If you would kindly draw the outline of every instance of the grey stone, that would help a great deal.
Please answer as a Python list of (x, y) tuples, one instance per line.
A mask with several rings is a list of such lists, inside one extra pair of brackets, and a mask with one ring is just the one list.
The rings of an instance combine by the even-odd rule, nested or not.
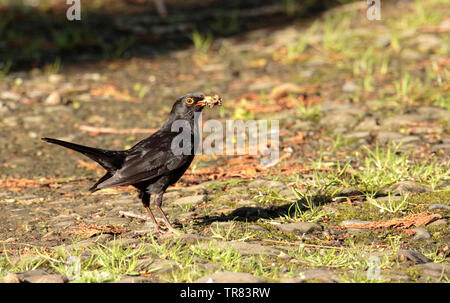
[(427, 262), (429, 263), (419, 264), (415, 267), (422, 269), (423, 271), (434, 272), (440, 275), (442, 274), (446, 274), (446, 275), (450, 274), (450, 264), (444, 263), (439, 263)]
[(279, 181), (259, 180), (255, 180), (248, 184), (248, 188), (253, 189), (262, 188), (277, 189), (281, 189), (286, 187), (286, 186), (283, 182)]
[(215, 271), (219, 269), (220, 267), (220, 265), (219, 264), (211, 263), (202, 263), (197, 265), (200, 270), (207, 271)]
[(343, 138), (348, 139), (365, 140), (369, 139), (371, 135), (370, 134), (369, 132), (350, 132), (352, 133), (345, 134), (343, 137)]
[(351, 103), (335, 104), (337, 103), (326, 102), (328, 103), (323, 103), (322, 109), (328, 115), (341, 116), (345, 115), (349, 115), (357, 117), (363, 117), (367, 114), (365, 109), (361, 107), (355, 106), (355, 105)]
[(259, 225), (248, 225), (248, 227), (246, 227), (250, 230), (257, 231), (265, 232), (268, 232), (268, 228), (267, 230), (266, 228)]
[(215, 202), (220, 204), (234, 201), (238, 199), (239, 199), (240, 196), (238, 195), (234, 195), (227, 194), (220, 196)]
[[(181, 189), (177, 189), (178, 191), (187, 192), (199, 192), (205, 189), (206, 189), (209, 184), (214, 183), (211, 181), (207, 181), (209, 182), (204, 182), (196, 185), (192, 185), (188, 187), (184, 187)], [(172, 190), (174, 190), (173, 188)]]
[(131, 204), (134, 205), (136, 203), (137, 199), (133, 197), (127, 197), (125, 198), (119, 198), (112, 201), (111, 202), (115, 205), (127, 205)]
[(377, 123), (376, 119), (374, 118), (366, 118), (357, 125), (354, 130), (357, 131), (375, 131), (380, 129), (380, 127)]
[(333, 271), (325, 269), (320, 268), (318, 269), (312, 269), (299, 273), (299, 275), (295, 277), (281, 279), (280, 282), (285, 283), (301, 283), (313, 280), (314, 281), (318, 281), (326, 283), (333, 283), (340, 282), (339, 278), (337, 276)]
[(401, 258), (403, 258), (411, 261), (414, 263), (420, 264), (429, 262), (432, 261), (422, 254), (418, 252), (411, 250), (400, 249), (399, 251), (398, 249), (397, 255)]
[(411, 230), (415, 232), (415, 234), (412, 239), (416, 241), (419, 240), (423, 240), (430, 239), (431, 237), (431, 236), (427, 229), (423, 227), (418, 227)]
[(65, 276), (58, 274), (44, 274), (42, 275), (34, 275), (29, 277), (23, 278), (24, 282), (33, 283), (63, 283), (68, 282), (68, 278)]
[(244, 194), (247, 190), (247, 187), (245, 186), (234, 186), (236, 187), (227, 188), (227, 192), (229, 192), (231, 194), (240, 194), (244, 192)]
[(65, 229), (70, 226), (75, 225), (76, 221), (73, 219), (69, 219), (71, 218), (64, 220), (50, 224), (54, 227), (58, 229)]
[(432, 107), (418, 107), (417, 111), (423, 118), (429, 121), (433, 121), (443, 119), (450, 119), (450, 114), (448, 110), (442, 108)]
[(310, 121), (303, 121), (298, 119), (295, 121), (295, 125), (291, 128), (296, 131), (303, 130), (303, 131), (312, 129), (313, 127), (313, 123)]
[(242, 255), (266, 255), (275, 257), (279, 255), (280, 251), (273, 247), (256, 244), (249, 243), (245, 242), (235, 242), (230, 245), (232, 249), (238, 250)]
[(281, 251), (271, 246), (259, 245), (259, 244), (244, 242), (235, 242), (215, 241), (213, 242), (210, 241), (206, 242), (197, 243), (196, 246), (202, 249), (206, 249), (212, 245), (215, 247), (222, 249), (230, 249), (230, 248), (234, 250), (239, 251), (240, 254), (245, 255), (265, 255), (269, 256), (276, 257), (280, 255)]
[(154, 277), (136, 276), (124, 276), (126, 277), (122, 277), (120, 280), (111, 282), (112, 283), (153, 283), (158, 282), (158, 279)]
[(429, 188), (412, 181), (401, 181), (392, 185), (391, 188), (392, 192), (396, 194), (402, 195), (406, 193), (422, 193), (430, 191), (430, 189)]
[(447, 225), (446, 224), (448, 223), (446, 219), (440, 219), (438, 220), (437, 220), (433, 222), (432, 222), (426, 226), (434, 227), (433, 226)]
[(1, 283), (19, 283), (21, 282), (19, 276), (15, 273), (11, 273), (13, 272), (9, 273), (5, 276), (4, 276), (2, 280), (0, 280)]
[(180, 242), (187, 244), (196, 244), (205, 241), (209, 241), (212, 239), (209, 237), (207, 237), (194, 234), (186, 234), (182, 233), (178, 238)]
[(437, 134), (441, 134), (444, 132), (444, 128), (441, 126), (414, 126), (413, 128), (409, 130), (410, 135), (411, 134), (418, 135)]
[(445, 210), (450, 211), (450, 205), (440, 204), (432, 204), (427, 208), (430, 210)]
[(277, 226), (282, 232), (289, 233), (299, 233), (301, 234), (306, 233), (310, 233), (316, 231), (320, 231), (322, 230), (322, 226), (316, 223), (310, 222), (297, 222), (293, 223), (289, 223), (277, 225)]
[(64, 283), (68, 281), (67, 277), (63, 275), (57, 274), (49, 274), (44, 271), (45, 270), (39, 269), (35, 269), (37, 270), (33, 270), (21, 273), (17, 273), (17, 275), (18, 279), (22, 282), (35, 283)]
[(382, 273), (381, 276), (381, 280), (388, 280), (391, 282), (409, 282), (412, 280), (410, 276), (408, 274), (404, 273), (398, 273), (391, 272), (387, 273)]
[(188, 204), (196, 205), (206, 201), (206, 195), (196, 195), (192, 196), (189, 196), (181, 198), (178, 199), (173, 202), (173, 204), (182, 205), (190, 205)]
[(358, 123), (358, 119), (352, 115), (347, 113), (343, 113), (343, 114), (333, 112), (329, 114), (328, 114), (322, 118), (320, 123), (324, 125), (329, 127), (334, 128), (337, 126), (353, 126), (357, 124)]
[(34, 269), (36, 270), (25, 271), (27, 272), (17, 273), (17, 274), (21, 280), (23, 280), (31, 277), (36, 276), (46, 275), (48, 273), (42, 269)]
[(397, 140), (405, 136), (399, 133), (386, 131), (382, 131), (378, 133), (376, 140), (382, 144), (386, 144), (391, 141)]
[(298, 199), (297, 198), (297, 197), (291, 188), (287, 188), (279, 192), (279, 195), (287, 199), (294, 200)]
[(402, 137), (397, 139), (393, 139), (392, 141), (397, 144), (407, 145), (409, 144), (413, 144), (423, 141), (417, 136), (404, 136)]
[(432, 148), (432, 152), (437, 153), (445, 153), (450, 152), (450, 143), (445, 143), (443, 144), (438, 144), (433, 146)]
[(193, 282), (195, 283), (262, 283), (266, 282), (265, 280), (254, 276), (248, 273), (223, 271), (225, 272), (217, 272), (213, 274), (202, 277)]
[(148, 259), (139, 260), (136, 267), (136, 270), (140, 271), (144, 271), (151, 272), (157, 274), (162, 274), (169, 273), (176, 269), (178, 267), (176, 262), (168, 260), (151, 258), (146, 258)]
[(327, 205), (323, 205), (322, 208), (323, 212), (327, 214), (335, 214), (339, 213), (339, 211), (335, 206)]
[(424, 117), (422, 115), (418, 114), (406, 114), (404, 115), (397, 115), (390, 117), (386, 118), (383, 120), (381, 120), (381, 123), (382, 127), (386, 128), (390, 128), (397, 129), (409, 123), (419, 123), (424, 121)]

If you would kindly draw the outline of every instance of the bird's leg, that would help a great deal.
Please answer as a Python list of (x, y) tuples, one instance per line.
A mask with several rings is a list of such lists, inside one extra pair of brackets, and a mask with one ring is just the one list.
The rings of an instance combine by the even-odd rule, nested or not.
[(143, 205), (151, 219), (153, 224), (154, 224), (156, 232), (161, 233), (161, 230), (151, 210), (149, 206), (150, 205), (150, 201), (151, 195), (146, 192), (142, 191), (141, 191), (139, 195), (140, 199), (141, 198)]
[(156, 209), (163, 219), (168, 229), (172, 232), (176, 234), (180, 234), (180, 232), (172, 226), (166, 215), (162, 209), (162, 207), (161, 209), (163, 199), (163, 195), (161, 192), (160, 194), (156, 194), (156, 195), (153, 202), (155, 206)]

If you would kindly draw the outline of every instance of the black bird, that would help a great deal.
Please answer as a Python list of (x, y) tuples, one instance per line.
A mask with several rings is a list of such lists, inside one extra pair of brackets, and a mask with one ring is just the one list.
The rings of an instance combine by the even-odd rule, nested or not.
[[(42, 140), (74, 150), (83, 154), (98, 163), (107, 170), (106, 174), (102, 177), (90, 188), (91, 193), (109, 187), (131, 185), (139, 190), (139, 196), (151, 219), (155, 226), (157, 232), (162, 232), (150, 208), (150, 202), (151, 194), (155, 195), (152, 203), (170, 230), (175, 231), (161, 208), (164, 193), (168, 187), (178, 181), (190, 165), (194, 157), (194, 133), (197, 129), (194, 117), (194, 112), (201, 112), (205, 106), (221, 105), (221, 99), (218, 95), (206, 96), (201, 93), (191, 93), (178, 98), (174, 104), (167, 120), (159, 130), (149, 137), (141, 141), (129, 149), (121, 151), (107, 150), (90, 147), (50, 138), (42, 138)], [(172, 124), (178, 120), (186, 120), (190, 127), (191, 154), (180, 154), (172, 150), (172, 142), (176, 136), (180, 135), (183, 129), (176, 127), (172, 132)]]

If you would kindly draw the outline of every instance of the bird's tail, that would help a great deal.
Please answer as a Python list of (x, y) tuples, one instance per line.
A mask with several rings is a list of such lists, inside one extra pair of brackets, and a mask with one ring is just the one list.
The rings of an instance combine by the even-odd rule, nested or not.
[(110, 172), (119, 169), (122, 165), (125, 155), (124, 151), (116, 151), (106, 150), (90, 147), (68, 142), (56, 139), (50, 138), (42, 138), (42, 140), (47, 142), (65, 147), (81, 153), (86, 156), (98, 163), (103, 167)]

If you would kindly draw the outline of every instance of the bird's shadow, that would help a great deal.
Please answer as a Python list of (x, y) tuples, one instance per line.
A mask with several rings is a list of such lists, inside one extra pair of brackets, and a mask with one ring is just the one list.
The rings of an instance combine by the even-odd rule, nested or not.
[(285, 216), (294, 217), (298, 215), (299, 213), (310, 210), (315, 207), (329, 203), (333, 200), (333, 197), (326, 195), (317, 195), (310, 197), (300, 199), (292, 202), (277, 206), (270, 206), (265, 208), (261, 207), (241, 207), (236, 209), (227, 215), (213, 216), (206, 216), (198, 218), (197, 219), (196, 225), (206, 225), (215, 222), (237, 221), (254, 222), (260, 219), (273, 219)]

